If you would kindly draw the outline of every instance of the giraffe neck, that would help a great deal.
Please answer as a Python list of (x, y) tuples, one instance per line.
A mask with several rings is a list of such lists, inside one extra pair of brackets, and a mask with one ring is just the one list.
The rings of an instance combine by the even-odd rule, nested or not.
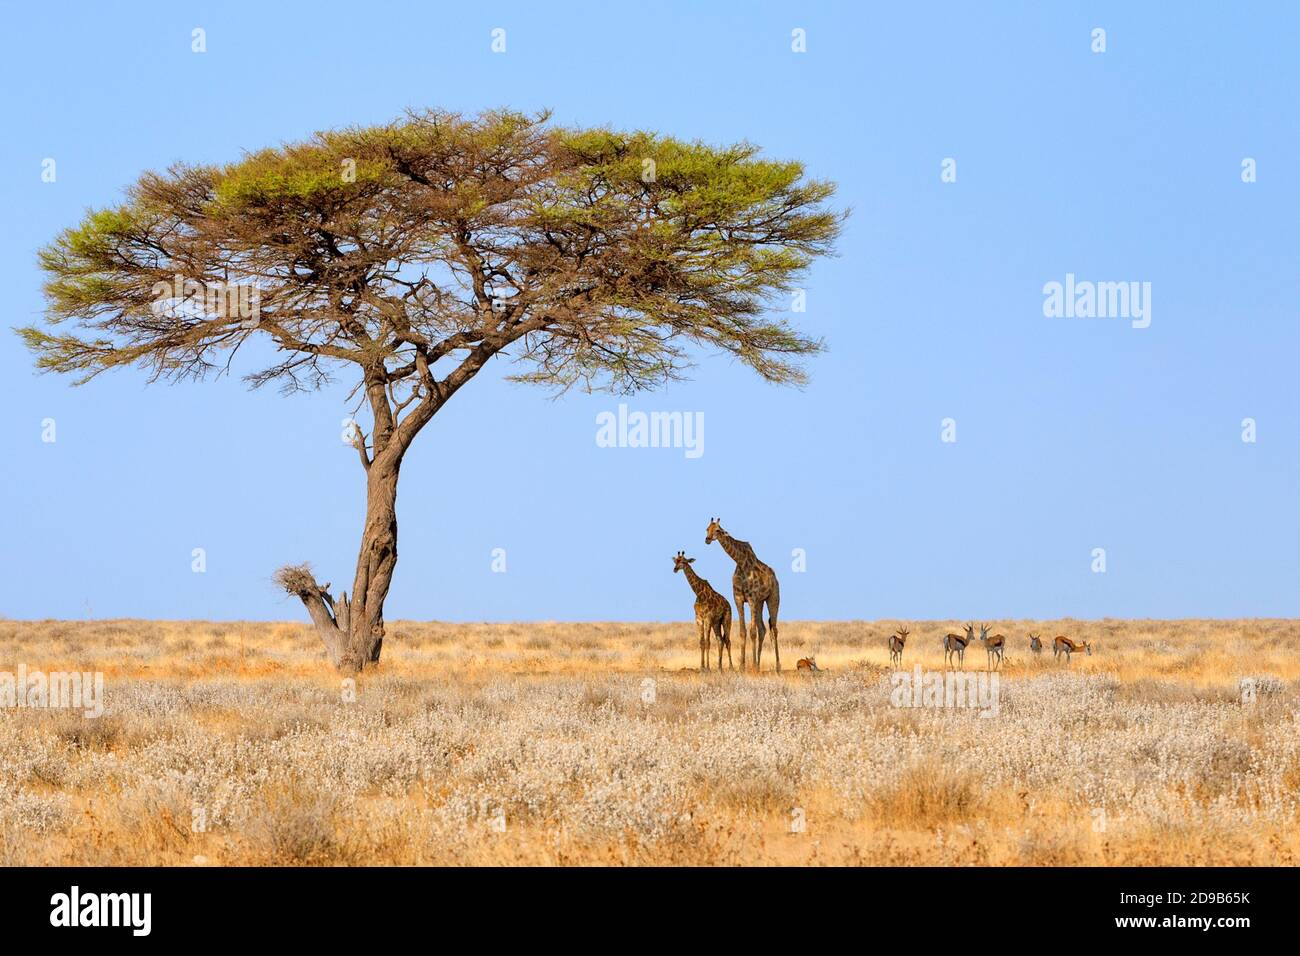
[(689, 564), (683, 564), (683, 571), (694, 593), (699, 597), (705, 596), (708, 592), (708, 587), (706, 582), (696, 574)]
[(747, 543), (734, 538), (724, 531), (719, 530), (715, 536), (724, 550), (738, 565), (749, 556), (750, 551)]

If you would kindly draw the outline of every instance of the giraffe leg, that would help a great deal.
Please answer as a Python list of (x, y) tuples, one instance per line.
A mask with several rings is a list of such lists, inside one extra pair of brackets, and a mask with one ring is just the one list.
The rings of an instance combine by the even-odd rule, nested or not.
[(706, 670), (708, 662), (707, 655), (707, 636), (706, 625), (704, 622), (697, 620), (697, 628), (699, 639), (701, 658), (700, 671)]
[(737, 624), (742, 641), (741, 670), (745, 670), (747, 666), (747, 640), (748, 636), (745, 613), (745, 600), (738, 591), (735, 595), (735, 602), (737, 613)]
[(754, 629), (755, 669), (761, 671), (761, 654), (766, 632), (762, 615), (763, 603), (759, 601), (751, 605), (752, 620)]
[[(726, 647), (729, 669), (734, 670), (734, 664), (732, 660), (730, 636), (730, 608), (724, 605), (722, 618), (719, 624), (719, 631), (722, 643), (724, 643)], [(721, 670), (721, 648), (720, 646), (719, 659), (719, 670)]]
[(779, 651), (779, 646), (777, 620), (780, 600), (779, 595), (779, 590), (774, 586), (773, 590), (767, 601), (768, 613), (768, 622), (771, 632), (775, 657), (775, 665), (778, 673), (781, 669)]

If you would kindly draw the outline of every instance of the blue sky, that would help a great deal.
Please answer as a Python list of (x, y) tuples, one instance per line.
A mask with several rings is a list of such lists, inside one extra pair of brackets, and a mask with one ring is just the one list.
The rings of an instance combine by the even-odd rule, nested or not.
[[(218, 162), (323, 128), (391, 119), (407, 107), (553, 109), (558, 122), (642, 128), (719, 143), (747, 139), (840, 184), (837, 202), (854, 210), (835, 257), (807, 276), (807, 312), (790, 317), (829, 343), (805, 391), (772, 388), (728, 360), (704, 354), (691, 382), (626, 400), (633, 410), (703, 412), (705, 450), (597, 448), (595, 417), (621, 400), (576, 394), (560, 399), (504, 381), (498, 364), (464, 389), (421, 436), (402, 469), (399, 562), (386, 617), (464, 620), (689, 619), (691, 595), (670, 561), (679, 548), (728, 596), (731, 563), (703, 534), (715, 514), (779, 573), (784, 619), (1109, 616), (1286, 616), (1298, 614), (1300, 411), (1295, 392), (1300, 66), (1293, 55), (1300, 14), (1292, 5), (1180, 5), (1176, 22), (1160, 4), (692, 4), (371, 4), (27, 4), (9, 13), (0, 51), (6, 134), (0, 138), (0, 261), (11, 326), (29, 323), (43, 308), (35, 251), (90, 207), (113, 203), (140, 172), (177, 161)], [(146, 386), (143, 373), (122, 370), (83, 387), (33, 372), (31, 358), (7, 330), (0, 337), (2, 531), (0, 613), (13, 617), (306, 618), (268, 580), (278, 563), (309, 558), (336, 588), (351, 586), (364, 486), (354, 453), (339, 440), (345, 388), (287, 399), (232, 378), (200, 384)], [(1044, 317), (1042, 286), (1070, 273), (1082, 280), (1151, 282), (1151, 323)], [(206, 30), (207, 53), (191, 53), (192, 28)], [(806, 30), (807, 53), (791, 52), (792, 29)], [(957, 182), (941, 183), (941, 162), (956, 159)], [(57, 160), (57, 182), (40, 181), (44, 158)], [(494, 27), (506, 29), (506, 53), (490, 51)], [(1256, 159), (1258, 182), (1241, 182), (1245, 157)], [(193, 548), (206, 549), (207, 572), (191, 571)], [(492, 549), (505, 548), (506, 573), (492, 572)], [(1257, 442), (1241, 441), (1245, 417), (1257, 421)], [(1091, 52), (1095, 27), (1106, 29), (1106, 52)], [(956, 442), (940, 441), (944, 418), (956, 421)], [(42, 442), (43, 419), (56, 420), (57, 441)], [(1105, 548), (1106, 573), (1093, 572), (1093, 548)]]

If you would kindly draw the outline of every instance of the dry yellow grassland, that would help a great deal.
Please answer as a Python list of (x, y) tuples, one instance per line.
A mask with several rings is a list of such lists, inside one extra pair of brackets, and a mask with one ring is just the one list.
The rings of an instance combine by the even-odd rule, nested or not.
[[(0, 864), (1198, 864), (1296, 864), (1300, 857), (1299, 621), (1207, 621), (995, 622), (1010, 638), (996, 718), (961, 709), (893, 707), (886, 636), (899, 622), (783, 622), (782, 675), (773, 674), (770, 644), (761, 675), (694, 671), (699, 655), (692, 624), (457, 624), (390, 622), (381, 667), (358, 678), (354, 700), (306, 624), (121, 621), (0, 623), (0, 670), (101, 671), (105, 681), (105, 713), (92, 720), (73, 710), (0, 708)], [(940, 637), (959, 622), (912, 622), (903, 668), (943, 669)], [(1051, 659), (1050, 640), (1058, 633), (1092, 641), (1095, 653), (1066, 666)], [(825, 674), (795, 674), (795, 660), (814, 653)], [(1045, 636), (1042, 660), (1027, 653), (1030, 629)], [(985, 668), (978, 641), (965, 656), (968, 672)], [(1242, 679), (1253, 680), (1254, 700), (1242, 701)]]

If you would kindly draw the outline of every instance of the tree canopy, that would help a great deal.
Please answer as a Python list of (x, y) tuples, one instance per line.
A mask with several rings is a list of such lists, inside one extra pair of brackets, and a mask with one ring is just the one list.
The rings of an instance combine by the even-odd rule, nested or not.
[[(19, 329), (43, 369), (91, 377), (114, 366), (141, 365), (155, 377), (197, 378), (226, 368), (231, 354), (250, 336), (267, 333), (284, 353), (281, 361), (246, 376), (254, 386), (276, 381), (288, 389), (318, 387), (349, 363), (386, 388), (407, 385), (428, 399), (443, 401), (487, 358), (515, 342), (525, 368), (513, 377), (552, 386), (636, 391), (677, 377), (690, 365), (689, 344), (730, 352), (771, 382), (801, 382), (798, 360), (821, 346), (771, 315), (773, 300), (789, 292), (812, 258), (829, 251), (843, 216), (825, 207), (834, 185), (805, 179), (802, 164), (763, 159), (749, 143), (717, 148), (649, 133), (550, 127), (547, 116), (493, 111), (474, 118), (427, 110), (384, 126), (319, 133), (308, 141), (259, 151), (227, 166), (178, 165), (139, 177), (121, 205), (92, 211), (40, 253), (48, 305), (46, 326)], [(240, 286), (257, 290), (259, 321), (207, 309), (199, 296), (158, 298), (177, 275), (206, 288)], [(430, 371), (442, 359), (456, 360), (442, 377)]]

